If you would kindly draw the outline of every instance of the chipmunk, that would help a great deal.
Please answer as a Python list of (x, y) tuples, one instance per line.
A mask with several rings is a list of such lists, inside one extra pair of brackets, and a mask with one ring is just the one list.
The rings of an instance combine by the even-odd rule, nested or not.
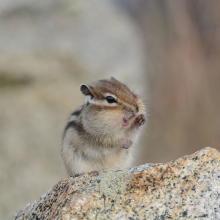
[(81, 84), (80, 89), (85, 98), (84, 105), (72, 113), (66, 126), (64, 132), (61, 154), (66, 170), (70, 176), (79, 173), (116, 167), (121, 168), (127, 168), (131, 166), (133, 159), (133, 155), (140, 132), (140, 126), (144, 124), (146, 120), (145, 113), (145, 109), (143, 101), (124, 84), (112, 77), (111, 79), (102, 80), (89, 84)]

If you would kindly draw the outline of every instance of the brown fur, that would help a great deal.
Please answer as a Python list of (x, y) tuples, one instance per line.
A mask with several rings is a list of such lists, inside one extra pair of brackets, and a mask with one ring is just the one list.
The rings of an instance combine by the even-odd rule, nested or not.
[[(61, 154), (66, 168), (69, 175), (73, 175), (75, 173), (97, 170), (109, 167), (118, 167), (123, 168), (131, 166), (133, 156), (134, 146), (138, 137), (140, 124), (136, 123), (137, 117), (144, 114), (144, 106), (142, 100), (137, 95), (130, 91), (127, 86), (113, 78), (106, 80), (101, 80), (87, 85), (83, 85), (81, 91), (86, 97), (87, 102), (79, 109), (72, 113), (72, 115), (64, 131), (63, 144)], [(105, 98), (106, 93), (114, 95), (117, 99), (117, 103), (108, 103)], [(126, 120), (131, 117), (133, 116), (128, 127), (123, 127), (124, 120)]]

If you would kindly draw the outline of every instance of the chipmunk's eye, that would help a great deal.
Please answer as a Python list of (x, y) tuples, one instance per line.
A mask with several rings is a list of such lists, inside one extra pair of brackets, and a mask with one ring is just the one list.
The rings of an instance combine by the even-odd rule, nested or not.
[(107, 96), (106, 99), (108, 103), (116, 103), (116, 100), (111, 96)]

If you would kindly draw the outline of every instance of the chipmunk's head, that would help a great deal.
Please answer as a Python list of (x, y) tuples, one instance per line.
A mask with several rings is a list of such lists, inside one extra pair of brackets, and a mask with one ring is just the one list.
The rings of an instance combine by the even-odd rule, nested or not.
[(96, 133), (109, 133), (116, 132), (120, 130), (130, 130), (135, 128), (134, 124), (137, 117), (144, 113), (145, 109), (144, 106), (143, 101), (124, 84), (113, 78), (105, 80), (100, 80), (96, 82), (89, 84), (82, 84), (80, 87), (81, 92), (85, 95), (84, 110), (82, 117), (83, 122), (86, 130), (92, 131), (94, 129)]

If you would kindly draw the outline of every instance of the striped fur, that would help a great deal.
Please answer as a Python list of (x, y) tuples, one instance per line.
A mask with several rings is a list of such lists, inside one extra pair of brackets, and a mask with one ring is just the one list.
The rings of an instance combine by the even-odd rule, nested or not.
[[(135, 94), (130, 91), (128, 87), (115, 79), (112, 78), (108, 80), (102, 80), (86, 85), (81, 85), (81, 90), (85, 97), (85, 101), (83, 106), (72, 113), (64, 131), (62, 148), (61, 153), (66, 169), (69, 175), (72, 175), (76, 173), (86, 172), (106, 168), (118, 167), (123, 168), (130, 167), (132, 164), (135, 148), (140, 132), (140, 127), (141, 123), (137, 123), (137, 117), (145, 113), (144, 105), (141, 99)], [(107, 96), (111, 96), (118, 102), (114, 103), (109, 103), (106, 99)], [(129, 126), (126, 127), (122, 124), (127, 120), (129, 120)]]

